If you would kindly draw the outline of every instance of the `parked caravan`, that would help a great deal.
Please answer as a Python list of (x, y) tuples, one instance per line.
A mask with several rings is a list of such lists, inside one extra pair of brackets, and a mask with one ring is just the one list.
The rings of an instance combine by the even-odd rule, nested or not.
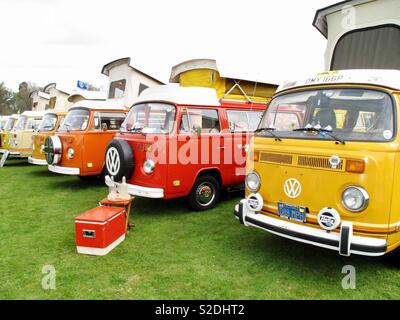
[(109, 93), (106, 101), (92, 100), (82, 100), (74, 104), (69, 111), (62, 125), (55, 136), (51, 136), (46, 139), (44, 150), (49, 170), (56, 173), (70, 175), (75, 175), (81, 178), (92, 176), (98, 176), (104, 174), (104, 156), (107, 145), (118, 131), (126, 116), (127, 108), (143, 88), (160, 84), (161, 82), (131, 66), (129, 58), (123, 58), (106, 64), (101, 72), (109, 77)]
[(12, 114), (7, 120), (0, 135), (1, 138), (0, 143), (0, 154), (3, 154), (9, 147), (9, 134), (12, 130), (14, 127), (20, 115), (16, 114)]
[(237, 186), (244, 182), (244, 172), (247, 144), (249, 137), (255, 129), (268, 102), (277, 86), (259, 82), (255, 91), (256, 84), (249, 81), (222, 77), (219, 72), (215, 60), (199, 59), (184, 62), (172, 68), (170, 81), (179, 85), (158, 86), (144, 90), (130, 111), (120, 131), (108, 146), (106, 156), (106, 172), (113, 180), (107, 178), (107, 185), (118, 184), (125, 176), (128, 186), (128, 192), (133, 195), (151, 198), (162, 198), (167, 199), (188, 196), (191, 207), (196, 210), (206, 210), (213, 207), (218, 201), (222, 189)]
[(61, 125), (55, 135), (47, 137), (45, 142), (44, 151), (49, 170), (55, 173), (69, 175), (75, 175), (80, 177), (95, 176), (101, 175), (104, 167), (104, 153), (108, 143), (118, 131), (126, 115), (126, 109), (121, 106), (113, 106), (107, 101), (100, 101), (82, 100), (71, 107)]
[[(327, 55), (327, 68), (340, 68), (345, 70), (323, 72), (297, 81), (289, 81), (280, 86), (258, 128), (248, 158), (246, 184), (246, 197), (235, 208), (235, 215), (243, 225), (260, 229), (294, 240), (337, 251), (344, 256), (354, 254), (379, 257), (400, 247), (400, 204), (397, 195), (400, 188), (399, 181), (400, 137), (399, 133), (400, 79), (400, 50), (400, 1), (382, 0), (370, 1), (356, 0), (344, 2), (319, 10), (313, 24), (328, 38)], [(293, 122), (290, 128), (275, 128), (276, 114), (282, 108), (300, 110), (304, 117)], [(343, 22), (343, 17), (347, 12), (356, 16), (346, 28)]]
[(72, 94), (68, 98), (66, 103), (65, 101), (64, 107), (46, 112), (46, 113), (37, 131), (33, 134), (32, 138), (33, 144), (33, 149), (32, 156), (28, 158), (28, 162), (32, 164), (39, 165), (48, 165), (45, 155), (44, 150), (44, 145), (46, 140), (48, 136), (54, 135), (62, 123), (67, 113), (70, 103), (76, 103), (83, 100), (104, 101), (106, 97), (106, 93), (101, 91), (95, 91), (79, 90)]
[(44, 152), (44, 143), (47, 137), (54, 134), (57, 130), (65, 117), (66, 112), (62, 111), (47, 111), (44, 115), (42, 120), (36, 132), (32, 136), (33, 147), (32, 155), (28, 158), (28, 162), (32, 164), (39, 165), (47, 165), (46, 158)]
[(24, 111), (19, 117), (13, 129), (9, 134), (9, 156), (16, 158), (28, 158), (32, 153), (32, 136), (35, 130), (38, 128), (44, 114), (44, 111)]

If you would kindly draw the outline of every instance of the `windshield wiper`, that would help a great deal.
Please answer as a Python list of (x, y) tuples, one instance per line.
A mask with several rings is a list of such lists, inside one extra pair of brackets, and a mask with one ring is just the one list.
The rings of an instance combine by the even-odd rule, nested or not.
[(263, 132), (267, 132), (272, 136), (274, 137), (276, 141), (282, 141), (282, 139), (276, 135), (273, 131), (277, 130), (275, 129), (277, 128), (266, 127), (264, 128), (260, 128), (254, 131), (255, 135), (257, 133)]
[(68, 123), (64, 123), (63, 126), (65, 126), (68, 133), (69, 131), (70, 133), (70, 129), (72, 125)]
[(139, 133), (144, 135), (143, 131), (144, 129), (144, 127), (134, 127), (132, 128), (128, 131), (135, 133)]
[(295, 129), (292, 131), (297, 132), (303, 132), (301, 131), (308, 132), (315, 132), (320, 134), (322, 133), (327, 135), (334, 139), (335, 141), (344, 145), (346, 144), (345, 140), (341, 139), (332, 133), (332, 130), (325, 129), (321, 128), (307, 127), (303, 128)]

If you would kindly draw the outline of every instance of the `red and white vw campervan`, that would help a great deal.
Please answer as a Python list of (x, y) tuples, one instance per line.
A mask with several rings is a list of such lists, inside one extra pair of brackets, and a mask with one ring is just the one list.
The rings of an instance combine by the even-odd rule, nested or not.
[(118, 184), (125, 176), (128, 186), (128, 192), (136, 196), (167, 199), (188, 196), (190, 205), (195, 210), (205, 210), (213, 207), (217, 203), (222, 189), (244, 183), (246, 155), (248, 141), (259, 122), (263, 112), (266, 108), (266, 103), (255, 103), (240, 101), (218, 100), (215, 89), (200, 87), (184, 87), (169, 85), (145, 89), (131, 109), (119, 132), (107, 147), (105, 158), (107, 174), (112, 177), (105, 180), (108, 185)]

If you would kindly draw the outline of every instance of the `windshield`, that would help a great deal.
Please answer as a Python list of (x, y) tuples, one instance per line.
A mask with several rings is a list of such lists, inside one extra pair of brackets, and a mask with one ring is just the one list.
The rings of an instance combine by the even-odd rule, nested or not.
[(2, 130), (7, 122), (8, 119), (0, 119), (0, 130)]
[(38, 130), (39, 132), (44, 131), (51, 131), (55, 129), (55, 127), (57, 120), (57, 115), (53, 114), (47, 114), (45, 115), (44, 115), (43, 119), (40, 125)]
[(69, 111), (58, 131), (83, 131), (87, 128), (90, 116), (90, 112), (88, 110), (84, 109), (75, 109), (70, 111)]
[(9, 130), (13, 129), (14, 125), (16, 121), (17, 120), (13, 118), (9, 118), (6, 123), (4, 127), (4, 131), (11, 131)]
[[(264, 115), (258, 129), (268, 128), (281, 138), (304, 139), (332, 139), (332, 135), (326, 133), (332, 133), (336, 137), (348, 141), (388, 141), (394, 138), (394, 120), (392, 100), (388, 94), (379, 91), (359, 89), (321, 89), (287, 94), (277, 97), (272, 101), (268, 110)], [(259, 136), (272, 137), (266, 132), (260, 131)]]
[(172, 131), (175, 119), (176, 109), (173, 105), (161, 103), (146, 103), (144, 104), (139, 104), (132, 107), (121, 127), (121, 131), (156, 134), (157, 133), (166, 134)]
[(13, 129), (16, 130), (21, 130), (25, 129), (25, 127), (27, 123), (28, 117), (23, 115), (21, 115), (18, 120), (16, 124)]

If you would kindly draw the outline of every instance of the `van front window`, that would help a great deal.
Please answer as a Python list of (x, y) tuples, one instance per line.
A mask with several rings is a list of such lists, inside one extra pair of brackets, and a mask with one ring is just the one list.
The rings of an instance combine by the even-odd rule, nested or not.
[(20, 116), (14, 128), (14, 130), (24, 130), (26, 126), (28, 118), (28, 117), (23, 115), (21, 116)]
[(53, 114), (46, 114), (43, 118), (43, 119), (39, 127), (39, 130), (37, 130), (41, 132), (46, 131), (51, 131), (55, 129), (55, 127), (57, 120), (57, 115)]
[(388, 141), (394, 139), (394, 107), (390, 95), (383, 92), (364, 89), (321, 89), (285, 94), (276, 98), (272, 101), (268, 110), (264, 115), (259, 125), (258, 136), (273, 137), (269, 132), (273, 131), (278, 138), (327, 140), (338, 139), (342, 141)]
[(58, 131), (83, 131), (87, 128), (90, 117), (90, 113), (88, 110), (84, 109), (75, 109), (70, 111), (69, 111)]
[(175, 106), (163, 103), (145, 103), (133, 106), (121, 127), (121, 131), (127, 132), (149, 134), (166, 134), (171, 132), (174, 126), (176, 110)]
[(11, 131), (12, 128), (13, 130), (14, 125), (16, 122), (17, 121), (13, 118), (9, 118), (6, 123), (4, 127), (4, 131)]

